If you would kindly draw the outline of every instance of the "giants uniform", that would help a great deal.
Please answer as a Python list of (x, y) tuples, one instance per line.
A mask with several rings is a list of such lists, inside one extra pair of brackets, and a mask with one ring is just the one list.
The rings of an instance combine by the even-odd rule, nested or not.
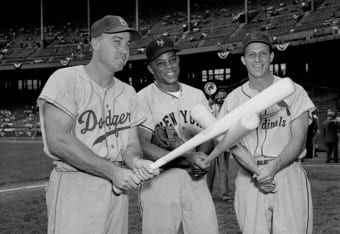
[[(138, 109), (136, 92), (132, 87), (113, 77), (114, 85), (107, 89), (103, 89), (86, 74), (83, 66), (76, 66), (58, 70), (50, 77), (38, 99), (45, 153), (54, 160), (55, 167), (50, 176), (50, 180), (47, 191), (48, 219), (55, 220), (48, 228), (50, 233), (67, 233), (63, 230), (73, 230), (73, 233), (127, 233), (128, 203), (128, 197), (124, 194), (116, 197), (112, 191), (112, 184), (105, 179), (81, 172), (75, 168), (65, 163), (50, 153), (46, 143), (44, 126), (43, 103), (49, 102), (65, 112), (74, 120), (73, 135), (100, 157), (113, 162), (121, 162), (123, 154), (129, 142), (129, 129), (139, 124), (145, 120), (145, 116)], [(63, 214), (59, 211), (62, 206)], [(70, 225), (76, 223), (72, 228)], [(72, 219), (72, 223), (67, 222)]]
[[(144, 181), (141, 191), (141, 206), (143, 214), (143, 233), (148, 234), (157, 234), (161, 233), (168, 234), (176, 233), (182, 220), (183, 228), (185, 233), (206, 234), (211, 234), (218, 233), (218, 227), (216, 214), (214, 204), (210, 193), (208, 189), (205, 177), (194, 182), (187, 171), (183, 169), (172, 168), (164, 171), (157, 177), (149, 181)], [(180, 84), (179, 98), (162, 90), (154, 83), (146, 87), (138, 93), (138, 99), (140, 104), (148, 117), (146, 121), (140, 126), (152, 132), (156, 125), (167, 126), (174, 126), (177, 132), (184, 140), (188, 140), (195, 135), (201, 130), (198, 124), (190, 115), (190, 111), (195, 104), (202, 104), (209, 108), (206, 98), (202, 91), (184, 84)]]
[[(298, 161), (293, 163), (275, 175), (275, 180), (278, 190), (276, 193), (265, 194), (259, 191), (252, 179), (252, 175), (248, 172), (241, 168), (238, 173), (235, 182), (236, 186), (235, 197), (235, 209), (238, 220), (243, 233), (252, 233), (264, 234), (269, 233), (268, 218), (271, 213), (273, 214), (273, 233), (311, 233), (312, 229), (312, 204), (310, 186), (306, 173)], [(288, 97), (280, 105), (274, 105), (260, 113), (260, 123), (257, 129), (242, 139), (241, 144), (254, 156), (255, 160), (260, 159), (272, 159), (279, 155), (282, 150), (289, 142), (291, 134), (290, 123), (305, 111), (309, 112), (311, 118), (311, 112), (315, 109), (314, 105), (304, 90), (300, 85), (295, 84), (296, 89), (294, 93)], [(257, 91), (250, 88), (248, 81), (228, 95), (223, 105), (220, 113), (220, 117), (224, 115), (256, 95)], [(280, 77), (275, 77), (274, 82), (279, 81)], [(304, 157), (305, 149), (299, 157)]]

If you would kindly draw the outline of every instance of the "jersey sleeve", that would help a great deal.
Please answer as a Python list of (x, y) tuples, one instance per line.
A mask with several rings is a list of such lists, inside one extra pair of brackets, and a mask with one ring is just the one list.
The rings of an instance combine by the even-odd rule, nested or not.
[(52, 74), (45, 85), (38, 99), (38, 103), (48, 102), (54, 105), (65, 112), (73, 118), (76, 116), (76, 104), (75, 95), (74, 82), (74, 78), (71, 73), (65, 70), (58, 70)]
[(148, 103), (149, 103), (146, 96), (145, 97), (145, 92), (140, 92), (137, 94), (138, 100), (138, 104), (143, 114), (146, 118), (145, 121), (139, 126), (151, 132), (153, 132), (153, 131), (155, 124), (152, 117), (152, 113), (151, 108)]
[(292, 105), (291, 104), (292, 112), (292, 120), (296, 119), (297, 118), (303, 113), (307, 111), (309, 116), (309, 123), (313, 122), (312, 121), (312, 113), (315, 109), (315, 106), (311, 99), (309, 97), (307, 93), (300, 85), (296, 84), (296, 89), (291, 101)]
[(141, 124), (147, 119), (145, 114), (143, 111), (143, 109), (139, 103), (137, 94), (133, 88), (132, 93), (132, 97), (130, 101), (131, 111), (131, 117), (132, 115), (131, 121), (131, 125), (132, 127), (137, 126)]

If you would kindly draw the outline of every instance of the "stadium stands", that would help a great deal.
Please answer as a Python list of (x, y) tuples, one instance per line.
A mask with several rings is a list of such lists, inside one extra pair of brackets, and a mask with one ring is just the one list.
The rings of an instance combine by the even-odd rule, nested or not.
[[(215, 1), (219, 4), (212, 4), (194, 5), (191, 10), (191, 22), (189, 31), (186, 9), (175, 8), (171, 9), (149, 9), (141, 13), (140, 30), (143, 36), (141, 40), (132, 43), (130, 51), (132, 58), (142, 59), (145, 47), (152, 39), (161, 35), (169, 36), (174, 39), (176, 45), (184, 51), (188, 50), (198, 52), (207, 48), (211, 51), (217, 51), (223, 48), (232, 53), (239, 53), (240, 43), (247, 32), (254, 30), (266, 31), (273, 39), (277, 45), (283, 45), (288, 42), (297, 45), (312, 43), (316, 41), (340, 39), (340, 0), (314, 0), (314, 7), (309, 0), (249, 0), (247, 23), (244, 11), (243, 1)], [(19, 69), (28, 65), (33, 65), (37, 67), (66, 66), (71, 62), (85, 63), (91, 58), (91, 51), (88, 39), (87, 26), (68, 23), (64, 25), (46, 25), (44, 29), (44, 41), (43, 46), (40, 40), (40, 28), (19, 28), (1, 29), (0, 34), (0, 70)], [(8, 135), (21, 136), (35, 136), (39, 131), (39, 121), (37, 113), (28, 113), (26, 108), (19, 108), (19, 110), (9, 110), (1, 109), (0, 118), (0, 136)], [(336, 93), (323, 93), (323, 89), (314, 88), (312, 97), (320, 113), (324, 113), (329, 109), (340, 111), (340, 96)], [(129, 24), (135, 27), (134, 16), (127, 17)]]
[(21, 108), (16, 108), (12, 111), (7, 109), (0, 109), (0, 138), (9, 138), (13, 139), (22, 138), (26, 138), (33, 139), (41, 137), (40, 124), (39, 119), (39, 115), (34, 107), (19, 107)]
[[(161, 35), (168, 35), (172, 37), (180, 48), (184, 49), (202, 47), (223, 44), (237, 43), (241, 40), (245, 33), (251, 30), (259, 29), (267, 32), (279, 41), (305, 41), (315, 37), (321, 37), (333, 34), (339, 34), (339, 30), (340, 6), (340, 0), (315, 0), (315, 11), (311, 11), (310, 1), (304, 0), (287, 1), (271, 0), (249, 2), (248, 25), (244, 21), (243, 0), (231, 6), (227, 3), (221, 8), (212, 7), (204, 10), (197, 7), (191, 10), (191, 32), (187, 31), (187, 17), (184, 8), (166, 15), (153, 16), (148, 19), (143, 19), (144, 25), (141, 25), (143, 38), (132, 45), (131, 54), (134, 55), (143, 53), (143, 49), (151, 39)], [(74, 26), (68, 23), (62, 27), (46, 26), (45, 31), (45, 47), (40, 47), (39, 29), (13, 29), (0, 35), (1, 61), (0, 66), (17, 63), (40, 63), (53, 62), (67, 58), (74, 60), (85, 60), (89, 58), (88, 34), (85, 26)]]

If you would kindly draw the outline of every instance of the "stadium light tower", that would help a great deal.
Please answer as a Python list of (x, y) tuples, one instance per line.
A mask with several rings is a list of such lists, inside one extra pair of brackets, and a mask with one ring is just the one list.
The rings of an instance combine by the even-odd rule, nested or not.
[(88, 43), (90, 43), (91, 39), (91, 28), (90, 13), (90, 0), (87, 0), (87, 19), (88, 35)]
[(248, 0), (245, 0), (244, 3), (245, 7), (244, 5), (244, 12), (245, 20), (245, 24), (248, 24)]
[(40, 32), (41, 40), (40, 44), (41, 48), (44, 48), (44, 19), (43, 4), (43, 0), (40, 0)]
[(139, 4), (138, 0), (135, 0), (135, 16), (136, 20), (135, 18), (136, 22), (136, 30), (139, 31)]
[(191, 13), (190, 4), (190, 0), (187, 0), (187, 8), (188, 22), (188, 30), (190, 33), (191, 29)]

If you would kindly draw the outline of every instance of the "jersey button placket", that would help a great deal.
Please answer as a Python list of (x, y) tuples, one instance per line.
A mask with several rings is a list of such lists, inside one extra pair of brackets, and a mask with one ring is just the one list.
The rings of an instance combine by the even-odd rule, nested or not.
[[(110, 109), (109, 111), (110, 108), (108, 107), (110, 107), (108, 103), (106, 103), (106, 107), (107, 111), (106, 113), (109, 113)], [(110, 133), (111, 129), (111, 125), (109, 123), (106, 125)], [(112, 147), (110, 148), (114, 148), (114, 145), (113, 144), (109, 145)], [(105, 118), (106, 120), (106, 117)]]
[[(107, 113), (109, 113), (109, 104), (106, 104)], [(111, 125), (108, 125), (108, 130), (111, 131)], [(115, 145), (111, 144), (111, 147), (114, 148), (114, 146)]]
[(106, 98), (107, 100), (107, 91), (105, 91), (103, 97), (102, 105), (102, 109), (103, 113), (102, 112), (103, 120), (103, 126), (106, 137), (105, 141), (106, 143), (106, 148), (109, 156), (110, 154), (110, 148), (111, 148), (108, 143), (108, 137), (109, 137), (107, 133), (108, 133), (107, 131), (107, 127), (109, 127), (106, 122), (106, 114), (110, 113), (108, 112), (109, 106), (107, 103)]

